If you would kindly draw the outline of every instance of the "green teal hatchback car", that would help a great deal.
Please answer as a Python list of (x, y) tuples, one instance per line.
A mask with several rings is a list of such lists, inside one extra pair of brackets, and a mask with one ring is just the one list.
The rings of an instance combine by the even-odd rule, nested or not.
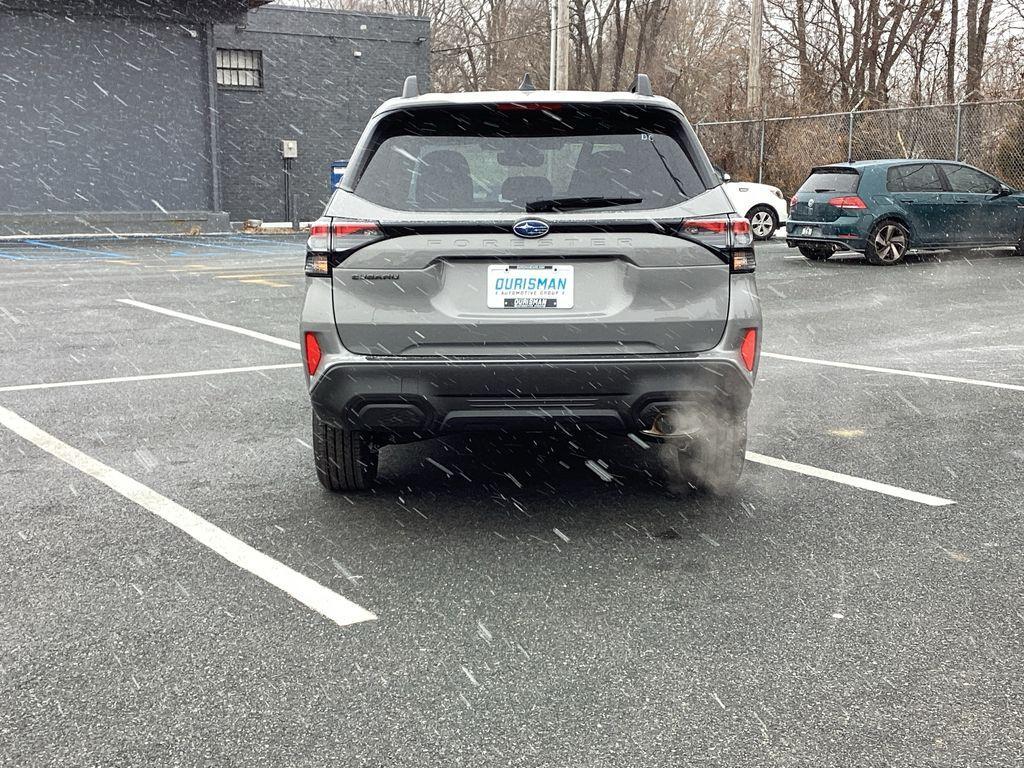
[(991, 175), (967, 165), (949, 161), (915, 160), (874, 160), (815, 167), (791, 200), (791, 212), (786, 227), (787, 246), (797, 248), (809, 260), (822, 261), (838, 251), (862, 252), (870, 264), (893, 265), (902, 263), (910, 251), (936, 249), (1007, 248), (1024, 257), (1024, 192), (1015, 190)]

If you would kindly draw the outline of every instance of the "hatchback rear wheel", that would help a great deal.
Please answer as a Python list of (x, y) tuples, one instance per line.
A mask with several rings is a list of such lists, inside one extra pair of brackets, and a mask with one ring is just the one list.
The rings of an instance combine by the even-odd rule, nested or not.
[(910, 247), (910, 237), (909, 230), (902, 224), (893, 220), (886, 220), (875, 225), (869, 236), (865, 253), (866, 260), (873, 265), (891, 266), (904, 262)]
[(322, 421), (313, 413), (313, 445), (314, 461), (319, 481), (324, 487), (333, 492), (365, 490), (371, 486), (376, 477), (378, 465), (378, 455), (368, 433), (361, 431), (338, 429)]
[(750, 222), (752, 234), (757, 241), (766, 241), (773, 237), (779, 226), (777, 215), (769, 206), (755, 206), (747, 215)]

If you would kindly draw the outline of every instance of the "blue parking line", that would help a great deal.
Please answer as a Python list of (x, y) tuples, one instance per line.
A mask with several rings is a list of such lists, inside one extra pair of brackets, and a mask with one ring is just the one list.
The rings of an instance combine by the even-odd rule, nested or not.
[(261, 254), (266, 255), (273, 255), (273, 251), (249, 249), (243, 248), (239, 246), (223, 245), (218, 245), (206, 242), (191, 242), (168, 238), (158, 237), (153, 237), (152, 240), (166, 242), (181, 246), (187, 246), (196, 248), (203, 247), (215, 248), (237, 252), (244, 252)]
[(283, 244), (279, 241), (266, 238), (244, 235), (236, 235), (234, 236), (230, 236), (226, 239), (242, 241), (247, 241), (270, 244), (278, 248), (293, 248), (295, 244)]
[(119, 259), (129, 258), (124, 254), (115, 252), (90, 249), (75, 248), (37, 240), (24, 240), (23, 242), (31, 245), (45, 248), (90, 255), (94, 257), (100, 256)]
[(15, 252), (4, 252), (1, 257), (11, 260), (27, 261), (32, 262), (56, 262), (82, 260), (82, 257), (71, 254), (66, 255), (55, 253), (51, 251), (41, 251), (34, 249), (28, 249)]
[(170, 258), (209, 258), (226, 257), (229, 255), (218, 251), (216, 252), (196, 252), (174, 251), (165, 255)]

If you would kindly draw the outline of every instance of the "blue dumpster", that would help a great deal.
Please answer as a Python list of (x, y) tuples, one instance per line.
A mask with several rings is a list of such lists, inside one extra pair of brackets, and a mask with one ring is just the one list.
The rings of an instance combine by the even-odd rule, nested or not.
[(349, 160), (345, 159), (331, 163), (331, 189), (334, 190), (340, 188), (345, 170), (348, 166)]

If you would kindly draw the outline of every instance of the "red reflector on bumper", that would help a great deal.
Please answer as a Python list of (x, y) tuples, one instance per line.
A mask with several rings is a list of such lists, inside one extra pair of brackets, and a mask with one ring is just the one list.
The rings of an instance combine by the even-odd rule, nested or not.
[(306, 332), (304, 335), (305, 359), (308, 374), (312, 376), (318, 368), (322, 355), (316, 336), (313, 332)]
[(740, 348), (740, 355), (744, 365), (749, 372), (753, 372), (755, 363), (757, 342), (757, 329), (746, 329)]

